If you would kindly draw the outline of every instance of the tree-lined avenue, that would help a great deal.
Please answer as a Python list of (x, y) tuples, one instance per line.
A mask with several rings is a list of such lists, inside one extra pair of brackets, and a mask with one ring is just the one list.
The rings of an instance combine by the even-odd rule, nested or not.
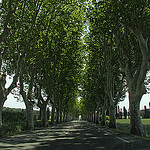
[[(125, 98), (125, 94), (128, 90), (129, 95), (130, 133), (143, 137), (146, 136), (141, 120), (140, 111), (140, 102), (143, 95), (148, 91), (149, 77), (148, 70), (149, 72), (150, 53), (149, 49), (150, 45), (149, 39), (150, 31), (150, 4), (149, 0), (131, 1), (117, 0), (119, 1), (107, 0), (94, 0), (90, 1), (82, 0), (65, 0), (67, 1), (59, 0), (2, 0), (0, 3), (0, 79), (0, 136), (3, 136), (3, 120), (2, 115), (3, 107), (8, 95), (12, 93), (21, 101), (23, 101), (26, 107), (26, 111), (25, 130), (35, 130), (35, 121), (33, 107), (40, 108), (40, 118), (42, 127), (46, 127), (49, 125), (48, 120), (51, 119), (51, 125), (69, 121), (79, 117), (80, 114), (83, 119), (89, 121), (106, 126), (106, 112), (109, 117), (109, 128), (117, 129), (116, 120), (116, 105)], [(6, 79), (8, 75), (12, 77), (12, 82), (9, 87), (6, 87)], [(45, 111), (51, 107), (51, 118)], [(81, 98), (79, 103), (77, 98)]]
[(84, 121), (71, 121), (73, 122), (66, 123), (49, 128), (45, 129), (38, 130), (19, 135), (17, 135), (1, 139), (0, 142), (0, 149), (7, 150), (9, 149), (14, 150), (30, 149), (31, 150), (47, 150), (51, 149), (60, 150), (78, 150), (76, 149), (85, 150), (112, 150), (121, 149), (128, 150), (132, 149), (132, 150), (136, 149), (141, 150), (145, 150), (149, 149), (150, 145), (150, 143), (144, 141), (139, 139), (136, 139), (131, 136), (129, 136), (117, 133), (109, 129), (103, 128), (98, 126), (93, 123), (91, 123)]

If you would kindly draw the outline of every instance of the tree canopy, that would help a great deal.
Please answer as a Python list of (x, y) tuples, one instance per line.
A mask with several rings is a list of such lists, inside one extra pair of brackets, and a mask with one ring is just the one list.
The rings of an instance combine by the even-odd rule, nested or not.
[[(119, 101), (124, 99), (127, 89), (129, 93), (130, 113), (131, 117), (131, 133), (144, 136), (144, 131), (140, 119), (139, 106), (141, 98), (146, 91), (144, 83), (147, 71), (149, 70), (149, 51), (150, 13), (149, 1), (122, 1), (102, 0), (86, 1), (78, 0), (74, 1), (34, 0), (7, 0), (3, 0), (0, 5), (0, 59), (0, 134), (2, 126), (2, 110), (4, 103), (7, 99), (8, 94), (16, 87), (18, 88), (26, 107), (27, 111), (26, 117), (27, 129), (34, 129), (33, 108), (35, 106), (40, 108), (42, 122), (43, 126), (47, 126), (46, 108), (51, 106), (52, 110), (51, 118), (53, 124), (56, 111), (57, 117), (57, 122), (67, 119), (70, 117), (78, 117), (80, 113), (83, 118), (91, 120), (97, 116), (97, 121), (99, 124), (99, 114), (105, 117), (106, 109), (109, 113), (109, 127), (116, 128), (115, 117), (115, 108)], [(5, 88), (7, 75), (12, 76), (13, 80), (9, 87)], [(78, 97), (82, 98), (78, 103)]]

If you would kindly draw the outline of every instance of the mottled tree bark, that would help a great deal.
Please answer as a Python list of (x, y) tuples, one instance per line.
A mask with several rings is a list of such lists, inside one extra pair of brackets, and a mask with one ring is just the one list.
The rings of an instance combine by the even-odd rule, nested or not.
[[(120, 52), (123, 52), (123, 56), (126, 60), (125, 63), (126, 61), (125, 66), (122, 62), (122, 59), (120, 59), (120, 65), (122, 70), (125, 74), (126, 75), (127, 85), (129, 89), (128, 91), (129, 93), (130, 114), (130, 128), (131, 126), (130, 132), (133, 134), (141, 136), (145, 136), (144, 129), (143, 131), (143, 126), (141, 122), (140, 115), (140, 111), (139, 107), (140, 103), (142, 97), (146, 92), (144, 85), (144, 81), (148, 70), (149, 70), (149, 65), (150, 55), (148, 47), (148, 34), (145, 32), (147, 31), (140, 28), (142, 26), (137, 25), (136, 27), (133, 27), (129, 25), (129, 24), (124, 26), (124, 35), (122, 36), (120, 32), (115, 32), (116, 42)], [(139, 52), (139, 56), (140, 58), (138, 62), (134, 62), (137, 64), (132, 65), (133, 60), (128, 55), (130, 50), (133, 46), (132, 47), (129, 43), (130, 39), (129, 38), (130, 32), (132, 32), (139, 43), (139, 49), (141, 53), (141, 55)], [(123, 37), (125, 37), (124, 41), (126, 42), (124, 43), (122, 42), (120, 38), (121, 37), (125, 36)], [(136, 56), (135, 54), (134, 58)]]
[(47, 113), (47, 109), (46, 111), (47, 105), (47, 103), (43, 103), (41, 107), (41, 117), (42, 127), (47, 127), (48, 126)]
[(91, 122), (93, 122), (93, 115), (91, 111), (89, 114), (90, 123)]
[(56, 108), (56, 122), (58, 125), (59, 121), (59, 108)]
[(90, 113), (88, 111), (87, 120), (88, 121), (90, 122)]
[[(2, 112), (3, 106), (6, 100), (7, 100), (7, 96), (9, 95), (12, 90), (13, 89), (18, 85), (16, 84), (18, 80), (20, 65), (21, 60), (20, 57), (18, 62), (15, 77), (14, 75), (13, 80), (11, 84), (8, 88), (5, 88), (6, 82), (6, 77), (5, 73), (3, 74), (0, 68), (0, 136), (2, 135)], [(0, 67), (1, 69), (2, 67), (2, 63), (1, 54), (0, 56)]]
[(33, 107), (33, 103), (31, 102), (27, 102), (25, 103), (26, 107), (26, 130), (33, 130), (34, 128), (34, 118)]
[(93, 112), (91, 112), (91, 121), (94, 122)]
[(65, 119), (65, 122), (68, 122), (68, 113), (67, 111), (65, 117), (66, 115)]
[(116, 129), (116, 122), (115, 109), (113, 102), (111, 105), (110, 103), (109, 110), (109, 128), (113, 128)]
[(31, 76), (31, 77), (29, 85), (28, 93), (27, 94), (24, 90), (23, 77), (23, 72), (20, 72), (20, 78), (19, 76), (20, 86), (20, 94), (21, 94), (25, 104), (26, 108), (26, 129), (29, 130), (33, 130), (34, 128), (34, 121), (33, 106), (34, 103), (31, 99), (32, 95), (33, 81), (34, 77), (32, 73)]
[(104, 106), (102, 109), (102, 113), (101, 124), (102, 126), (106, 126), (106, 108)]
[(13, 3), (13, 1), (12, 0), (8, 0), (8, 4), (7, 2), (8, 6), (8, 10), (6, 11), (8, 11), (6, 15), (5, 13), (6, 17), (6, 18), (3, 24), (4, 24), (4, 27), (0, 36), (0, 43), (4, 42), (5, 38), (7, 38), (10, 32), (10, 28), (9, 30), (8, 25), (10, 25), (11, 18), (14, 13), (15, 13), (18, 3), (18, 1), (15, 2), (17, 3)]
[(63, 122), (65, 122), (66, 114), (64, 110), (63, 113)]
[[(129, 94), (129, 100), (130, 116), (130, 133), (135, 135), (144, 136), (145, 136), (145, 134), (141, 120), (140, 113), (140, 101), (142, 97), (142, 96), (139, 95), (140, 92), (138, 92), (138, 94), (134, 92), (134, 95), (131, 94), (131, 91)], [(139, 101), (136, 100), (140, 99), (139, 100)]]
[(60, 108), (60, 123), (62, 123), (62, 112)]
[(93, 114), (94, 114), (94, 118), (93, 122), (96, 123), (96, 113), (94, 109)]
[(138, 40), (140, 48), (142, 55), (142, 60), (140, 66), (138, 66), (138, 68), (135, 73), (135, 75), (131, 75), (131, 69), (128, 64), (125, 72), (127, 76), (127, 81), (129, 89), (129, 95), (130, 113), (130, 127), (131, 125), (130, 133), (137, 135), (144, 136), (145, 136), (145, 134), (142, 123), (141, 124), (140, 111), (140, 102), (143, 95), (144, 93), (145, 95), (146, 91), (144, 84), (144, 80), (146, 76), (146, 74), (149, 69), (149, 65), (150, 55), (148, 47), (148, 36), (145, 36), (144, 38), (145, 33), (142, 33), (142, 30), (137, 28), (134, 30), (133, 30), (129, 27), (130, 30), (134, 33)]
[(96, 124), (99, 124), (100, 120), (99, 119), (99, 110), (97, 110), (96, 115)]
[(52, 106), (51, 119), (51, 124), (54, 125), (55, 123), (55, 102)]
[(99, 102), (97, 102), (97, 106), (96, 117), (96, 124), (99, 124), (100, 123), (99, 114)]
[(2, 113), (3, 105), (4, 104), (0, 103), (0, 138), (2, 135)]

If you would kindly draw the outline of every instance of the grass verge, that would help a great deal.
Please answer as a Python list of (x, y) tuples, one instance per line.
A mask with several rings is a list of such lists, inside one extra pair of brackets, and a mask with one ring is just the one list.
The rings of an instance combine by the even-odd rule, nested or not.
[[(130, 132), (130, 119), (118, 119), (116, 120), (117, 126), (117, 130), (122, 132), (125, 133), (129, 134)], [(145, 132), (147, 138), (150, 138), (150, 119), (142, 119), (141, 118), (142, 122)]]

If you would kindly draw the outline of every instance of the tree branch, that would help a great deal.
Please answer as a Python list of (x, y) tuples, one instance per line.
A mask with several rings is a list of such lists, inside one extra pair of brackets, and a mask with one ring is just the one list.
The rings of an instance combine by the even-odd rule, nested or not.
[(13, 11), (12, 8), (12, 0), (9, 0), (8, 5), (8, 11), (9, 9), (7, 16), (6, 15), (6, 20), (4, 24), (4, 28), (3, 32), (0, 36), (0, 43), (4, 42), (5, 36), (6, 38), (9, 34), (10, 30), (8, 27), (8, 26), (10, 22), (10, 20), (13, 14), (16, 10), (18, 4), (18, 0), (15, 7)]

